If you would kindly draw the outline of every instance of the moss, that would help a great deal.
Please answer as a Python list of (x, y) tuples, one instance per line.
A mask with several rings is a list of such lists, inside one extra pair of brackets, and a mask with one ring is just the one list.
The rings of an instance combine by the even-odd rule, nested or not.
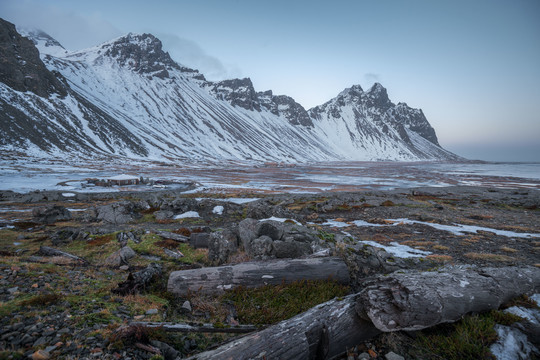
[(330, 242), (335, 243), (335, 234), (327, 232), (323, 230), (321, 230), (320, 232), (319, 230), (318, 237), (321, 239), (326, 242)]
[(494, 329), (495, 321), (492, 316), (480, 315), (468, 316), (456, 323), (448, 325), (440, 325), (430, 329), (419, 332), (413, 346), (414, 350), (412, 355), (416, 358), (429, 359), (445, 359), (450, 360), (473, 359), (495, 359), (488, 347), (497, 339), (497, 335)]
[(227, 293), (223, 297), (223, 301), (231, 301), (235, 306), (241, 323), (246, 323), (259, 325), (274, 323), (292, 317), (313, 307), (318, 304), (328, 301), (335, 297), (341, 297), (348, 293), (348, 287), (339, 284), (333, 281), (297, 281), (289, 284), (273, 285), (269, 285), (253, 289), (248, 289), (244, 287), (239, 287)]
[(61, 294), (52, 293), (50, 294), (40, 294), (24, 300), (20, 302), (20, 305), (25, 306), (49, 306), (55, 304), (59, 302), (64, 298)]

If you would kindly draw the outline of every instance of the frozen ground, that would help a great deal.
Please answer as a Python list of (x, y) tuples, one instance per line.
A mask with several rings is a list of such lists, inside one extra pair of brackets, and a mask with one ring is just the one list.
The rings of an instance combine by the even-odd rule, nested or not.
[(195, 183), (197, 188), (193, 192), (215, 191), (232, 192), (243, 190), (265, 192), (313, 193), (325, 191), (357, 191), (375, 189), (409, 188), (423, 186), (437, 187), (455, 185), (470, 185), (515, 188), (529, 188), (540, 189), (540, 164), (521, 163), (451, 163), (439, 162), (435, 163), (419, 162), (415, 163), (395, 162), (340, 162), (291, 165), (287, 166), (246, 163), (205, 164), (195, 163), (169, 164), (149, 162), (135, 162), (126, 164), (119, 160), (114, 161), (76, 162), (48, 161), (0, 159), (0, 190), (12, 190), (18, 192), (27, 192), (37, 190), (51, 190), (88, 192), (130, 190), (130, 191), (154, 189), (146, 186), (115, 187), (107, 188), (86, 186), (86, 179), (91, 178), (101, 179), (121, 175), (141, 176), (165, 182), (176, 182), (165, 186), (169, 188), (182, 188), (182, 183)]

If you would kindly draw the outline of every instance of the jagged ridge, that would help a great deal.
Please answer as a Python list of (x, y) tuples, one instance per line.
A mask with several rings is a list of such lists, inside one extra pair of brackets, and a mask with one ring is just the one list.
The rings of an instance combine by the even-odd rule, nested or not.
[[(4, 125), (0, 129), (4, 139), (2, 146), (36, 147), (48, 151), (78, 151), (88, 155), (95, 152), (124, 155), (129, 157), (218, 159), (246, 159), (284, 161), (357, 160), (407, 160), (456, 158), (439, 146), (435, 133), (420, 110), (412, 109), (405, 104), (394, 105), (388, 98), (386, 90), (378, 83), (365, 93), (359, 85), (346, 89), (334, 99), (308, 111), (287, 95), (273, 95), (272, 91), (256, 92), (249, 78), (210, 82), (196, 70), (179, 65), (162, 48), (161, 42), (151, 34), (129, 34), (99, 46), (57, 57), (41, 54), (46, 67), (39, 78), (52, 79), (62, 85), (59, 89), (50, 88), (37, 99), (3, 81), (0, 94), (0, 106), (4, 111), (2, 118)], [(57, 50), (62, 46), (47, 40)], [(41, 42), (47, 37), (40, 33)]]

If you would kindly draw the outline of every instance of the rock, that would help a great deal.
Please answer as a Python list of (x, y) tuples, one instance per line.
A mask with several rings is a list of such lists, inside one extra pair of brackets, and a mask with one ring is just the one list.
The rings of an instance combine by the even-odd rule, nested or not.
[(201, 248), (208, 248), (209, 244), (210, 237), (210, 233), (193, 233), (190, 235), (189, 242), (190, 246), (196, 249)]
[(179, 358), (180, 354), (179, 352), (172, 347), (165, 343), (157, 340), (153, 340), (149, 342), (151, 345), (160, 350), (161, 353), (165, 360), (173, 360)]
[(118, 267), (122, 265), (126, 265), (130, 259), (136, 256), (135, 251), (128, 246), (125, 246), (115, 252), (105, 259), (104, 265), (110, 267)]
[(97, 219), (105, 222), (117, 225), (127, 223), (141, 217), (141, 215), (135, 212), (136, 208), (135, 204), (129, 201), (124, 201), (115, 203), (101, 206), (96, 209), (97, 215)]
[(269, 237), (273, 240), (279, 240), (283, 237), (284, 231), (283, 224), (275, 221), (263, 221), (258, 224), (256, 228), (256, 235), (260, 237), (264, 235)]
[(34, 208), (32, 212), (34, 222), (37, 222), (47, 224), (52, 224), (59, 221), (64, 221), (71, 220), (72, 216), (69, 210), (62, 206), (58, 206), (54, 205), (55, 206), (51, 206)]
[(32, 360), (45, 360), (50, 359), (50, 354), (47, 352), (43, 350), (38, 350), (31, 355)]
[(117, 234), (117, 240), (120, 244), (122, 247), (126, 246), (129, 240), (131, 240), (137, 244), (141, 241), (140, 236), (131, 231), (127, 232), (121, 232)]
[(243, 245), (245, 252), (249, 252), (252, 241), (258, 237), (256, 231), (257, 225), (260, 223), (256, 220), (251, 218), (247, 218), (243, 220), (238, 224), (238, 232), (241, 243)]
[(192, 312), (192, 308), (190, 302), (186, 300), (183, 304), (182, 303), (181, 309), (187, 312), (187, 313), (191, 313)]
[(386, 360), (405, 360), (405, 358), (404, 357), (397, 354), (393, 352), (390, 352), (386, 354), (385, 357)]
[(174, 216), (174, 212), (173, 211), (165, 210), (162, 210), (154, 212), (155, 219), (158, 220), (166, 220), (170, 219)]
[(225, 231), (212, 233), (210, 236), (208, 257), (210, 261), (219, 265), (224, 263), (228, 260), (229, 256), (236, 252), (238, 248), (238, 240), (236, 234), (230, 230), (226, 229)]
[(276, 258), (298, 258), (312, 253), (311, 247), (309, 244), (295, 241), (292, 242), (277, 240), (272, 243), (273, 248), (273, 252)]
[(273, 253), (273, 241), (269, 236), (263, 235), (252, 241), (250, 249), (247, 253), (257, 259), (266, 259), (272, 257)]
[(153, 315), (158, 314), (158, 309), (148, 309), (145, 314), (148, 315)]
[(66, 228), (60, 230), (56, 232), (51, 236), (52, 244), (53, 246), (57, 246), (64, 245), (68, 244), (75, 240), (81, 239), (85, 239), (88, 237), (88, 233), (86, 233), (74, 228)]

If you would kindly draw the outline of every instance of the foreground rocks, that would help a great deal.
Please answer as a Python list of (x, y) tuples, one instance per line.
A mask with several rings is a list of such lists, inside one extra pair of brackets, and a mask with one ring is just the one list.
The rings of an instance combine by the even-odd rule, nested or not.
[[(0, 236), (0, 301), (3, 305), (0, 335), (0, 346), (25, 356), (45, 356), (47, 352), (51, 358), (116, 358), (148, 359), (159, 351), (169, 358), (184, 357), (201, 352), (208, 344), (190, 334), (168, 343), (157, 339), (136, 343), (124, 342), (121, 347), (110, 338), (111, 329), (139, 322), (212, 322), (218, 327), (239, 324), (235, 306), (226, 302), (218, 316), (213, 313), (215, 295), (205, 298), (205, 286), (216, 288), (232, 284), (234, 269), (247, 269), (253, 263), (290, 265), (296, 262), (311, 262), (320, 264), (303, 273), (286, 269), (282, 274), (307, 278), (328, 275), (323, 270), (335, 271), (345, 269), (352, 294), (364, 292), (373, 295), (349, 307), (352, 314), (373, 327), (368, 334), (401, 329), (416, 330), (420, 325), (403, 326), (403, 320), (426, 319), (422, 326), (431, 326), (444, 318), (451, 318), (448, 305), (437, 305), (439, 310), (430, 310), (435, 301), (455, 298), (439, 291), (453, 283), (460, 294), (459, 311), (481, 311), (467, 296), (473, 294), (476, 301), (495, 309), (502, 302), (497, 283), (486, 282), (492, 275), (483, 272), (477, 287), (490, 289), (486, 294), (472, 288), (476, 282), (451, 272), (447, 265), (503, 268), (513, 282), (503, 290), (518, 294), (513, 290), (527, 266), (538, 266), (540, 224), (538, 191), (471, 188), (435, 188), (378, 192), (301, 195), (282, 194), (263, 196), (258, 200), (240, 205), (210, 198), (198, 201), (179, 194), (76, 194), (68, 198), (59, 193), (3, 194)], [(406, 347), (393, 346), (380, 335), (368, 341), (351, 336), (351, 357), (383, 358), (392, 351), (409, 359)], [(315, 358), (326, 351), (324, 336), (332, 326), (350, 327), (347, 322), (334, 325), (312, 319), (303, 332), (306, 348), (299, 346)], [(252, 269), (237, 284), (279, 283), (285, 278), (268, 273), (269, 268), (259, 267), (260, 273)], [(457, 224), (482, 227), (481, 231), (460, 234), (433, 227), (432, 224), (450, 226)], [(401, 257), (382, 248), (392, 249), (393, 244), (424, 252), (422, 256)], [(167, 290), (167, 280), (176, 272), (182, 291)], [(329, 353), (343, 344), (329, 341)], [(198, 217), (174, 218), (187, 212), (196, 213)], [(319, 265), (337, 258), (341, 260), (330, 267)], [(431, 286), (435, 291), (427, 290), (432, 274), (437, 280)], [(404, 311), (399, 317), (392, 313), (396, 308)], [(497, 234), (498, 230), (508, 231), (510, 235)], [(396, 219), (409, 219), (417, 222), (407, 223)], [(534, 333), (523, 326), (522, 332)], [(433, 320), (432, 313), (442, 318)], [(215, 344), (226, 339), (213, 339)]]

